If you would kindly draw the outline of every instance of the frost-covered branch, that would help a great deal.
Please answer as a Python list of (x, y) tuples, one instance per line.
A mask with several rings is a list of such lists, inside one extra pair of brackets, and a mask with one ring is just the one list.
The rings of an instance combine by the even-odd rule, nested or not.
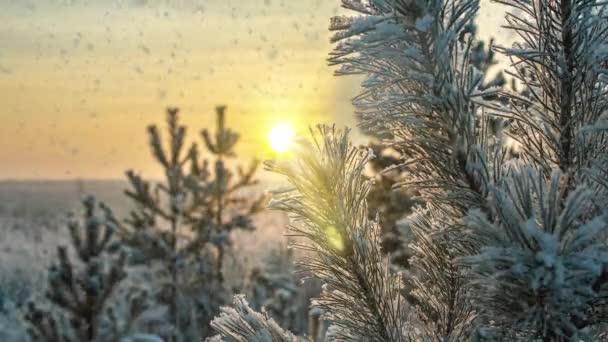
[(590, 338), (589, 332), (607, 320), (608, 279), (606, 205), (608, 140), (606, 136), (608, 104), (606, 97), (606, 61), (608, 57), (608, 32), (606, 3), (594, 0), (543, 0), (538, 1), (500, 0), (514, 10), (506, 16), (509, 28), (519, 35), (521, 41), (512, 47), (497, 49), (513, 59), (512, 75), (526, 86), (524, 94), (508, 94), (509, 106), (500, 115), (509, 119), (508, 135), (518, 142), (521, 153), (521, 163), (528, 166), (503, 178), (492, 192), (492, 217), (485, 217), (478, 212), (470, 213), (469, 224), (484, 247), (479, 255), (465, 259), (472, 268), (478, 289), (472, 292), (480, 312), (500, 330), (513, 336), (527, 336), (548, 341)]
[(578, 340), (586, 337), (586, 326), (600, 323), (602, 310), (605, 319), (608, 291), (598, 291), (592, 287), (602, 276), (602, 267), (608, 263), (608, 246), (605, 241), (608, 236), (608, 217), (594, 201), (594, 193), (584, 187), (579, 187), (571, 191), (566, 199), (561, 200), (565, 190), (564, 175), (555, 170), (549, 183), (545, 182), (543, 174), (528, 168), (511, 176), (502, 187), (495, 189), (493, 205), (497, 215), (497, 222), (490, 222), (485, 215), (478, 211), (473, 211), (467, 219), (470, 227), (476, 230), (477, 235), (484, 237), (485, 246), (480, 254), (463, 259), (471, 265), (476, 291), (471, 292), (473, 299), (483, 310), (482, 314), (510, 336), (525, 336), (551, 341), (568, 338)]
[(211, 339), (211, 341), (240, 342), (296, 342), (301, 340), (288, 331), (283, 330), (272, 318), (253, 310), (243, 296), (234, 296), (233, 307), (223, 307), (220, 314), (211, 322), (211, 326), (220, 334)]
[(424, 199), (437, 203), (441, 202), (465, 211), (472, 207), (483, 207), (488, 184), (494, 181), (494, 165), (502, 162), (501, 146), (493, 138), (502, 128), (502, 123), (489, 120), (481, 111), (484, 96), (497, 92), (496, 88), (483, 88), (484, 74), (475, 67), (472, 52), (475, 48), (472, 34), (474, 17), (479, 6), (477, 0), (440, 1), (378, 0), (372, 1), (342, 1), (348, 7), (366, 15), (358, 17), (339, 17), (333, 19), (332, 28), (337, 31), (334, 39), (337, 43), (329, 63), (341, 65), (337, 75), (365, 73), (364, 91), (354, 100), (362, 126), (375, 131), (389, 131), (397, 138), (391, 144), (404, 153), (406, 160), (404, 167), (413, 176), (405, 185), (419, 191)]
[(401, 185), (419, 193), (427, 207), (415, 210), (408, 220), (416, 239), (412, 248), (418, 254), (412, 259), (413, 271), (412, 290), (427, 337), (437, 341), (460, 340), (468, 336), (474, 314), (466, 299), (466, 283), (454, 258), (477, 252), (478, 244), (465, 236), (462, 219), (470, 208), (479, 208), (491, 217), (487, 199), (490, 187), (503, 176), (505, 160), (509, 158), (503, 139), (504, 120), (486, 115), (486, 108), (496, 107), (488, 99), (495, 97), (499, 89), (485, 84), (484, 70), (479, 70), (478, 48), (474, 39), (473, 19), (479, 7), (478, 0), (428, 1), (390, 0), (343, 0), (344, 7), (359, 12), (362, 16), (333, 18), (331, 29), (338, 31), (334, 37), (336, 46), (329, 63), (340, 65), (337, 75), (362, 74), (367, 76), (363, 84), (364, 91), (354, 100), (363, 129), (379, 134), (384, 132), (395, 138), (387, 143), (405, 156), (402, 168), (408, 178)]
[(333, 337), (336, 341), (408, 341), (410, 332), (404, 311), (404, 302), (400, 295), (401, 281), (399, 277), (390, 273), (387, 262), (383, 261), (380, 249), (379, 228), (376, 222), (368, 220), (366, 197), (371, 185), (363, 179), (362, 174), (365, 164), (372, 156), (369, 152), (352, 147), (348, 138), (348, 130), (341, 132), (329, 127), (319, 127), (318, 131), (312, 131), (313, 141), (302, 141), (291, 160), (267, 162), (267, 167), (272, 171), (284, 175), (292, 187), (287, 190), (274, 192), (270, 208), (288, 212), (294, 222), (290, 227), (295, 236), (305, 237), (310, 244), (298, 246), (311, 252), (311, 257), (300, 264), (325, 283), (323, 294), (314, 304), (323, 309), (336, 327)]
[(604, 2), (593, 0), (548, 0), (536, 1), (504, 0), (499, 2), (511, 7), (513, 12), (506, 15), (507, 27), (519, 36), (520, 41), (510, 48), (498, 48), (500, 52), (510, 57), (513, 63), (510, 73), (526, 87), (528, 96), (509, 94), (511, 101), (509, 116), (511, 123), (509, 135), (519, 143), (527, 161), (541, 168), (549, 175), (554, 168), (558, 168), (571, 177), (568, 181), (572, 183), (574, 175), (579, 171), (590, 166), (590, 162), (601, 157), (606, 151), (606, 115), (608, 108), (606, 78), (607, 74), (608, 40), (607, 8)]

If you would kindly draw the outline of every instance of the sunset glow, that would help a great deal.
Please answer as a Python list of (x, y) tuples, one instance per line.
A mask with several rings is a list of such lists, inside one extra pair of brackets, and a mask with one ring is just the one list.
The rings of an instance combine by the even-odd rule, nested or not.
[(294, 131), (291, 125), (287, 123), (282, 122), (277, 124), (273, 126), (268, 135), (269, 142), (271, 147), (274, 152), (280, 153), (284, 153), (288, 151), (293, 142), (295, 135)]

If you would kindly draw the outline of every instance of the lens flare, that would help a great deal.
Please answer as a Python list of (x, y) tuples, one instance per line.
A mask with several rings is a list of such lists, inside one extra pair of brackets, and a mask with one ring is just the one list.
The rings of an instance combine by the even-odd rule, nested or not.
[(344, 248), (344, 243), (342, 235), (340, 233), (337, 228), (333, 226), (329, 226), (326, 230), (326, 234), (328, 243), (332, 247), (337, 251), (341, 252)]

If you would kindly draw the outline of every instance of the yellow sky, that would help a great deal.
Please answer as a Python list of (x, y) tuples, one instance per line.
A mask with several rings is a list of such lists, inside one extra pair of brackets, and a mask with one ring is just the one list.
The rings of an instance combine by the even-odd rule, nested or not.
[[(148, 152), (145, 125), (154, 122), (162, 123), (164, 107), (181, 106), (184, 120), (191, 128), (191, 138), (198, 139), (198, 130), (213, 123), (215, 104), (228, 104), (228, 123), (242, 133), (241, 155), (263, 157), (267, 133), (274, 122), (288, 120), (301, 129), (318, 122), (336, 122), (341, 125), (354, 125), (349, 98), (356, 93), (359, 81), (355, 78), (337, 78), (332, 76), (333, 68), (326, 66), (327, 53), (331, 50), (327, 29), (329, 18), (339, 12), (338, 0), (0, 0), (0, 103), (0, 178), (121, 178), (125, 169), (133, 168), (150, 176), (160, 175)], [(498, 25), (498, 21), (483, 14), (482, 26)]]

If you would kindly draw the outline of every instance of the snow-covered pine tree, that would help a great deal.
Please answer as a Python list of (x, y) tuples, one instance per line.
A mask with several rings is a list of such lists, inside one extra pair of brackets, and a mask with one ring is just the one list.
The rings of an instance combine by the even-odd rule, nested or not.
[(277, 249), (270, 251), (268, 255), (262, 259), (261, 264), (253, 268), (248, 276), (247, 283), (247, 290), (250, 306), (255, 310), (262, 310), (276, 321), (282, 327), (296, 333), (304, 332), (306, 325), (307, 312), (300, 312), (303, 308), (305, 311), (309, 305), (300, 306), (299, 299), (298, 276), (295, 274), (293, 250), (285, 248), (282, 246)]
[(520, 162), (490, 192), (490, 215), (483, 214), (477, 209), (472, 210), (466, 221), (481, 245), (480, 254), (464, 259), (471, 267), (472, 301), (478, 305), (482, 321), (490, 321), (497, 332), (509, 338), (531, 338), (549, 341), (599, 339), (593, 334), (608, 320), (608, 208), (607, 204), (608, 112), (607, 84), (608, 38), (608, 8), (605, 2), (593, 0), (552, 0), (532, 1), (506, 0), (501, 2), (513, 10), (505, 16), (510, 29), (522, 40), (511, 47), (497, 50), (512, 59), (511, 75), (527, 88), (527, 96), (509, 93), (509, 106), (495, 108), (495, 114), (510, 121), (506, 132), (520, 150)]
[[(408, 159), (405, 164), (412, 178), (406, 185), (419, 191), (428, 204), (411, 218), (412, 229), (420, 236), (414, 246), (419, 252), (419, 298), (423, 322), (446, 323), (439, 326), (444, 335), (455, 327), (460, 313), (452, 309), (459, 298), (468, 297), (479, 315), (475, 323), (491, 322), (511, 337), (556, 340), (577, 337), (589, 327), (605, 319), (606, 206), (596, 205), (605, 202), (605, 160), (608, 149), (605, 134), (606, 9), (603, 3), (596, 1), (505, 1), (519, 12), (506, 16), (510, 26), (524, 41), (511, 49), (498, 49), (514, 59), (514, 75), (526, 88), (526, 94), (502, 93), (509, 101), (507, 106), (486, 93), (477, 70), (471, 68), (469, 47), (464, 30), (458, 29), (459, 21), (473, 15), (477, 5), (474, 1), (435, 1), (424, 2), (402, 1), (344, 1), (347, 6), (366, 15), (356, 19), (335, 20), (340, 42), (333, 61), (344, 65), (340, 73), (366, 73), (365, 91), (355, 102), (367, 125), (394, 132), (396, 146)], [(508, 147), (501, 135), (501, 130), (518, 144), (520, 160), (504, 163), (509, 158)], [(466, 253), (477, 256), (465, 259), (474, 272), (464, 274), (455, 260)], [(403, 23), (404, 31), (389, 30), (393, 23)], [(463, 234), (463, 228), (476, 228), (470, 236)], [(445, 320), (432, 313), (447, 313), (451, 319)], [(461, 217), (472, 209), (472, 213), (464, 222)]]
[[(408, 246), (411, 241), (411, 233), (406, 225), (402, 225), (402, 219), (409, 215), (412, 207), (415, 203), (415, 193), (407, 187), (394, 186), (404, 180), (404, 173), (400, 166), (404, 157), (399, 152), (392, 148), (394, 144), (394, 138), (390, 130), (364, 130), (362, 131), (373, 140), (369, 145), (376, 157), (370, 161), (372, 175), (375, 179), (374, 185), (368, 197), (368, 203), (371, 216), (379, 215), (379, 222), (382, 227), (382, 247), (384, 253), (391, 256), (391, 264), (396, 267), (409, 268), (409, 258), (411, 253)], [(485, 74), (490, 68), (498, 63), (495, 58), (496, 53), (493, 51), (494, 41), (493, 39), (487, 44), (483, 41), (477, 41), (472, 48), (471, 57), (471, 63)], [(503, 87), (506, 83), (503, 72), (499, 71), (493, 78), (484, 81), (482, 88)], [(506, 97), (496, 94), (488, 94), (487, 99), (500, 99), (504, 101)], [(478, 27), (475, 25), (468, 29), (473, 34), (477, 33)]]
[(367, 210), (365, 199), (369, 186), (361, 180), (361, 169), (370, 156), (348, 146), (347, 136), (325, 128), (308, 149), (296, 152), (292, 162), (270, 163), (269, 168), (285, 175), (293, 187), (284, 194), (276, 194), (272, 207), (290, 212), (295, 223), (292, 228), (311, 241), (312, 258), (302, 262), (327, 284), (318, 304), (328, 312), (335, 324), (328, 337), (340, 341), (390, 341), (539, 340), (544, 341), (599, 340), (608, 317), (608, 161), (606, 76), (608, 37), (607, 4), (596, 0), (501, 0), (517, 13), (507, 14), (508, 27), (523, 40), (512, 48), (496, 49), (513, 60), (510, 73), (526, 88), (521, 93), (507, 92), (486, 85), (485, 76), (475, 62), (472, 23), (479, 6), (478, 0), (342, 0), (343, 6), (361, 15), (332, 19), (337, 46), (329, 61), (341, 66), (338, 75), (365, 74), (364, 90), (354, 101), (364, 129), (392, 135), (392, 146), (403, 155), (407, 178), (403, 185), (419, 193), (423, 202), (407, 220), (414, 235), (412, 271), (403, 278), (413, 287), (413, 299), (407, 306), (397, 293), (400, 285), (382, 261), (376, 227), (359, 213)]
[(125, 194), (133, 200), (135, 208), (121, 228), (122, 238), (132, 249), (135, 261), (146, 264), (160, 271), (152, 277), (159, 291), (160, 302), (169, 306), (169, 320), (176, 330), (173, 339), (198, 340), (208, 335), (208, 323), (219, 311), (219, 306), (227, 303), (231, 290), (224, 281), (223, 266), (226, 251), (230, 245), (232, 232), (238, 229), (254, 230), (252, 215), (263, 209), (264, 196), (245, 194), (241, 191), (258, 183), (254, 178), (258, 163), (254, 161), (246, 170), (238, 166), (237, 172), (229, 171), (225, 161), (235, 155), (234, 148), (240, 135), (225, 126), (225, 107), (221, 106), (216, 109), (217, 125), (214, 136), (207, 129), (201, 132), (206, 149), (214, 158), (212, 167), (209, 160), (201, 158), (198, 145), (193, 142), (190, 146), (186, 141), (186, 127), (179, 123), (178, 109), (167, 109), (167, 126), (168, 142), (166, 147), (156, 124), (149, 126), (148, 131), (153, 155), (164, 171), (164, 180), (157, 183), (150, 182), (129, 170), (127, 176), (131, 187)]
[[(75, 218), (68, 224), (73, 250), (77, 261), (71, 260), (71, 251), (65, 246), (58, 246), (58, 261), (50, 267), (46, 296), (50, 305), (41, 304), (37, 301), (29, 301), (24, 319), (30, 323), (29, 334), (33, 341), (66, 342), (116, 341), (134, 336), (135, 323), (148, 308), (147, 292), (138, 288), (127, 290), (127, 313), (115, 318), (112, 297), (118, 295), (120, 285), (127, 276), (125, 255), (123, 251), (116, 257), (110, 256), (111, 244), (116, 230), (115, 219), (111, 211), (102, 203), (98, 203), (91, 195), (83, 200), (84, 211), (82, 223)], [(157, 341), (151, 334), (141, 341)]]
[(334, 18), (332, 24), (337, 45), (331, 59), (332, 64), (341, 65), (338, 75), (365, 74), (364, 92), (354, 100), (363, 128), (392, 133), (392, 147), (401, 153), (405, 161), (401, 166), (407, 174), (407, 179), (401, 184), (418, 193), (425, 205), (416, 208), (407, 220), (415, 239), (411, 247), (415, 254), (412, 260), (412, 272), (404, 279), (410, 283), (415, 324), (428, 339), (439, 341), (468, 339), (475, 313), (467, 298), (467, 287), (456, 258), (477, 252), (477, 245), (464, 233), (463, 218), (471, 207), (487, 208), (487, 194), (492, 184), (503, 175), (501, 165), (505, 155), (501, 143), (502, 135), (493, 126), (502, 125), (483, 111), (483, 99), (497, 95), (495, 88), (485, 86), (483, 72), (475, 67), (473, 20), (480, 3), (474, 0), (452, 1), (343, 1), (344, 6), (364, 16)]

